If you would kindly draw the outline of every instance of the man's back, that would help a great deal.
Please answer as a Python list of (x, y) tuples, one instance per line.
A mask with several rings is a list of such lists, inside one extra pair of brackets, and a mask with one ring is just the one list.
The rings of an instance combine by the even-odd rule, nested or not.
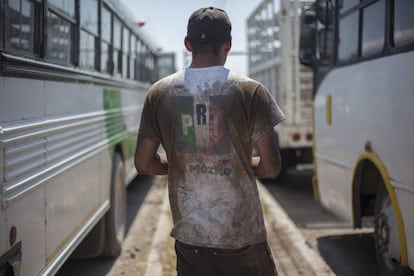
[(169, 159), (169, 179), (170, 199), (174, 222), (173, 237), (182, 242), (200, 246), (226, 248), (237, 248), (264, 241), (266, 237), (261, 208), (256, 185), (256, 178), (251, 163), (253, 141), (283, 119), (282, 113), (262, 85), (255, 81), (230, 72), (222, 66), (199, 68), (187, 68), (155, 84), (148, 95), (148, 107), (143, 113), (143, 120), (140, 134), (151, 139), (160, 139)]

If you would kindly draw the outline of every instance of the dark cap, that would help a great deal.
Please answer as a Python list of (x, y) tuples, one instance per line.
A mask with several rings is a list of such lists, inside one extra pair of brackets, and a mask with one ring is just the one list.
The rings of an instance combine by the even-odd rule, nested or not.
[(231, 38), (231, 23), (227, 13), (223, 10), (217, 8), (211, 7), (197, 9), (190, 17), (188, 22), (187, 31), (187, 36), (190, 41), (200, 42), (205, 43), (219, 43), (229, 41)]

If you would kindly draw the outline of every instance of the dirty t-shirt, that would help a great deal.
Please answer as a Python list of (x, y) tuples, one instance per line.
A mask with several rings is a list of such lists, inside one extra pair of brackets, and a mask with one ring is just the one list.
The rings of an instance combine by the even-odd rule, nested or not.
[(169, 160), (168, 177), (169, 196), (174, 225), (171, 235), (177, 240), (191, 245), (221, 248), (239, 248), (266, 240), (264, 221), (254, 171), (251, 166), (252, 148), (253, 142), (264, 133), (270, 130), (285, 117), (274, 100), (264, 86), (253, 80), (234, 73), (221, 66), (202, 68), (187, 68), (161, 80), (152, 86), (147, 97), (143, 110), (139, 135), (162, 144)]

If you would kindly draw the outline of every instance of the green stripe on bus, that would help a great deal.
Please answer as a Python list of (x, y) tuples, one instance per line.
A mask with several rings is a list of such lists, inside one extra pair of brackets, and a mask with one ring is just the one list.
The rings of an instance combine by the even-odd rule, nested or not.
[(121, 96), (121, 91), (114, 89), (104, 89), (104, 108), (106, 112), (105, 114), (106, 118), (105, 119), (106, 135), (110, 145), (110, 151), (112, 152), (115, 145), (121, 143), (124, 157), (126, 159), (133, 157), (135, 151), (136, 143), (136, 137), (132, 137), (127, 134), (123, 120)]
[(106, 135), (110, 145), (112, 146), (124, 139), (122, 136), (126, 136), (125, 131), (123, 124), (121, 105), (121, 95), (119, 90), (111, 89), (104, 89), (103, 94), (104, 98), (105, 120)]

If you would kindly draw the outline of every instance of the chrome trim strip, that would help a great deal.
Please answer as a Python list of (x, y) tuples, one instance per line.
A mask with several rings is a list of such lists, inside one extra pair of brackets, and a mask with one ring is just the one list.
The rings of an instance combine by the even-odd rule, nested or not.
[(78, 115), (27, 122), (3, 127), (4, 132), (0, 137), (0, 152), (3, 156), (3, 172), (1, 186), (1, 206), (5, 208), (30, 191), (37, 188), (47, 180), (108, 148), (113, 144), (117, 143), (128, 137), (132, 133), (137, 133), (136, 125), (125, 127), (129, 116), (137, 116), (141, 105), (136, 105), (105, 111), (101, 111)]
[(330, 163), (337, 166), (347, 169), (352, 170), (354, 166), (347, 163), (337, 159), (330, 157), (330, 156), (319, 153), (315, 153), (315, 155), (317, 158), (322, 160), (328, 163)]
[[(140, 105), (127, 107), (120, 110), (110, 111), (105, 111), (93, 112), (85, 114), (42, 120), (31, 121), (9, 126), (5, 125), (1, 126), (2, 132), (0, 138), (0, 148), (5, 147), (5, 144), (18, 142), (20, 140), (24, 140), (28, 138), (32, 138), (38, 136), (64, 130), (75, 127), (98, 122), (113, 118), (118, 118), (121, 114), (122, 117), (135, 115), (137, 113), (141, 110)], [(40, 129), (39, 131), (31, 132), (27, 134), (23, 133), (10, 138), (8, 137), (17, 132), (26, 132), (36, 128)], [(58, 125), (59, 126), (51, 127), (54, 125)], [(117, 115), (113, 113), (118, 112)], [(74, 121), (73, 124), (69, 122)]]
[(391, 180), (390, 182), (393, 187), (399, 189), (412, 193), (414, 193), (414, 185), (410, 184), (402, 183), (395, 180)]
[(103, 150), (109, 147), (108, 140), (105, 140), (89, 150), (86, 150), (70, 157), (56, 164), (38, 172), (20, 181), (15, 182), (7, 185), (2, 185), (2, 207), (5, 208), (10, 205), (25, 194), (38, 187), (46, 181), (57, 175), (62, 172), (72, 167), (93, 156)]

